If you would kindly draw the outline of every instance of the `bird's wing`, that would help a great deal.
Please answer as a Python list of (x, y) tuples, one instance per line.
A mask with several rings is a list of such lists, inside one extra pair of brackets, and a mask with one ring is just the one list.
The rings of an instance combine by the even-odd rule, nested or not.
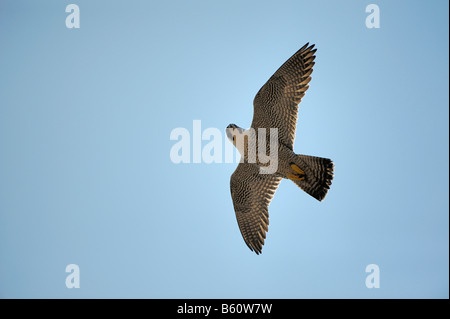
[(313, 49), (314, 45), (308, 46), (308, 43), (300, 49), (277, 70), (273, 75), (261, 88), (256, 95), (254, 101), (254, 114), (251, 127), (255, 129), (260, 128), (278, 128), (278, 137), (281, 142), (292, 149), (294, 143), (298, 109), (298, 105), (308, 89), (315, 57), (315, 53), (317, 49)]
[(240, 163), (231, 177), (230, 185), (232, 198), (238, 224), (242, 235), (248, 247), (257, 254), (261, 253), (269, 222), (268, 207), (282, 178), (267, 174), (260, 174), (259, 169), (256, 165), (247, 163)]

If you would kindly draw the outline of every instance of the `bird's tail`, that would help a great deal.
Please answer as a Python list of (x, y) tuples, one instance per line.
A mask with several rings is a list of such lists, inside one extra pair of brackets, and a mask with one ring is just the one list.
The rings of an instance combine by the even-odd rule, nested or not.
[(320, 201), (324, 199), (330, 187), (334, 174), (334, 164), (330, 159), (311, 156), (303, 155), (296, 155), (294, 162), (290, 163), (292, 170), (292, 174), (288, 175), (289, 180), (290, 179), (298, 186), (310, 195)]

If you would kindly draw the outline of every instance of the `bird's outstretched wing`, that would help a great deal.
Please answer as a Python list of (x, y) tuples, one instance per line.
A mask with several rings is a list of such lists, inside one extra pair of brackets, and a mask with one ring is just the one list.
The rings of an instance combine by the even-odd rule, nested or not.
[(251, 127), (255, 129), (260, 128), (278, 128), (278, 135), (281, 142), (292, 149), (295, 137), (295, 133), (297, 121), (298, 105), (308, 89), (315, 57), (315, 53), (317, 49), (313, 49), (314, 45), (308, 46), (308, 43), (300, 49), (277, 70), (273, 75), (262, 87), (255, 96), (254, 103), (254, 115)]
[(257, 254), (261, 253), (269, 222), (268, 207), (282, 178), (267, 174), (260, 174), (259, 169), (256, 165), (247, 163), (240, 163), (231, 177), (230, 185), (232, 198), (238, 224), (242, 235), (248, 247)]

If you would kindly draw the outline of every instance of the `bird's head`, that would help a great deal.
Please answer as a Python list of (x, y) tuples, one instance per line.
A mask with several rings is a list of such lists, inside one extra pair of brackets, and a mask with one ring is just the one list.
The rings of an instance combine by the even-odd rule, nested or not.
[(234, 124), (229, 124), (226, 129), (226, 134), (228, 139), (236, 146), (236, 141), (239, 136), (244, 133), (244, 129), (241, 128)]

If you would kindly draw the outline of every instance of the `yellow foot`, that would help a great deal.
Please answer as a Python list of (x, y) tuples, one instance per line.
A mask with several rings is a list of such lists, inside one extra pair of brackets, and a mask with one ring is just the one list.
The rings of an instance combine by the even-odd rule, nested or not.
[(305, 172), (296, 165), (297, 164), (291, 163), (290, 165), (293, 170), (297, 173), (301, 175), (305, 175)]
[(298, 180), (300, 181), (305, 179), (305, 175), (300, 176), (302, 175), (292, 174), (288, 174), (287, 177), (292, 180)]
[(290, 163), (290, 165), (292, 169), (295, 173), (293, 174), (288, 174), (287, 177), (292, 180), (295, 180), (300, 181), (305, 179), (305, 172), (301, 169), (295, 164), (294, 163)]

